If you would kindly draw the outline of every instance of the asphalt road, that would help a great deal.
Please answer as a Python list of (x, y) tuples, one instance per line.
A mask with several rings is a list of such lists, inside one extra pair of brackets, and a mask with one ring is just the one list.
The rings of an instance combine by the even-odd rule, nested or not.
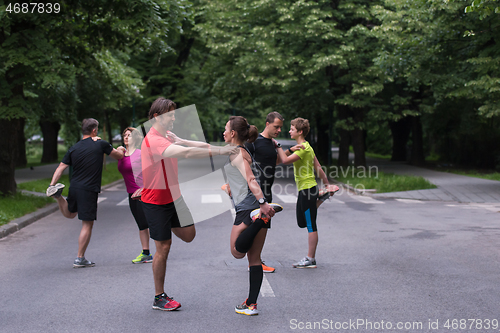
[[(235, 314), (234, 306), (245, 301), (248, 289), (247, 261), (233, 259), (229, 250), (229, 238), (232, 222), (227, 200), (220, 188), (220, 175), (214, 175), (197, 187), (193, 183), (186, 185), (184, 195), (188, 198), (195, 216), (210, 216), (196, 223), (197, 235), (192, 243), (187, 244), (174, 237), (167, 270), (166, 291), (183, 305), (175, 313), (151, 310), (154, 294), (151, 264), (134, 265), (130, 262), (141, 250), (136, 225), (125, 201), (125, 185), (117, 185), (100, 194), (98, 217), (86, 256), (97, 264), (94, 268), (74, 269), (72, 265), (76, 253), (80, 221), (65, 219), (59, 212), (52, 214), (0, 241), (0, 332), (276, 332), (325, 330), (339, 332), (450, 332), (455, 322), (458, 332), (491, 332), (500, 330), (498, 305), (500, 301), (498, 282), (500, 249), (499, 214), (493, 207), (482, 205), (367, 198), (343, 192), (321, 206), (318, 215), (319, 243), (317, 255), (318, 269), (294, 269), (291, 264), (305, 256), (307, 247), (307, 231), (296, 227), (293, 182), (289, 179), (279, 179), (275, 200), (286, 208), (273, 219), (262, 256), (268, 265), (276, 267), (276, 273), (266, 275), (258, 302), (259, 316), (249, 317)], [(445, 328), (447, 319), (451, 329)]]

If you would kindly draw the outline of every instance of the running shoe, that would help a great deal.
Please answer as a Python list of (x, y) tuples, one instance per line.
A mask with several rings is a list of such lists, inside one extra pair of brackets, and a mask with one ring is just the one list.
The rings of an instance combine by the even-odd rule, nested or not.
[(315, 259), (312, 259), (306, 256), (301, 260), (293, 265), (294, 268), (315, 268), (317, 267)]
[(155, 299), (152, 308), (158, 310), (166, 311), (170, 311), (175, 310), (181, 307), (181, 304), (174, 300), (173, 298), (169, 297), (164, 293), (160, 294), (162, 295), (156, 296), (155, 295)]
[(241, 304), (242, 305), (237, 305), (235, 308), (236, 313), (252, 316), (253, 315), (258, 315), (257, 304), (246, 305), (246, 301)]
[(319, 191), (318, 200), (325, 201), (335, 194), (335, 192), (339, 191), (339, 187), (335, 185), (329, 185)]
[(150, 263), (154, 260), (153, 259), (152, 255), (146, 255), (142, 253), (139, 256), (132, 260), (132, 264)]
[(57, 198), (60, 197), (65, 186), (65, 185), (61, 183), (58, 183), (54, 185), (49, 185), (49, 186), (46, 191), (46, 195), (49, 197)]
[[(275, 268), (268, 266), (267, 267), (264, 263), (264, 261), (261, 261), (262, 266), (264, 274), (265, 273), (273, 273), (275, 272)], [(248, 270), (249, 272), (249, 268), (248, 266)]]
[[(268, 223), (270, 218), (260, 213), (260, 209), (261, 208), (253, 210), (250, 214), (250, 218), (251, 216), (252, 221), (254, 221), (259, 218), (261, 218), (266, 223)], [(269, 203), (269, 205), (273, 208), (276, 213), (281, 212), (283, 209), (284, 208), (280, 205), (275, 203)]]
[(73, 267), (75, 268), (94, 267), (95, 265), (95, 263), (88, 260), (84, 257), (77, 257), (74, 262)]

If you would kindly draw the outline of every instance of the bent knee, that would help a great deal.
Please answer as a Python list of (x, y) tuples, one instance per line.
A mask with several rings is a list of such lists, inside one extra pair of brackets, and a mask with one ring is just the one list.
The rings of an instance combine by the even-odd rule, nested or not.
[(240, 259), (244, 258), (246, 254), (244, 253), (242, 253), (238, 251), (234, 248), (232, 249), (231, 250), (231, 254), (232, 254), (234, 258), (239, 259)]

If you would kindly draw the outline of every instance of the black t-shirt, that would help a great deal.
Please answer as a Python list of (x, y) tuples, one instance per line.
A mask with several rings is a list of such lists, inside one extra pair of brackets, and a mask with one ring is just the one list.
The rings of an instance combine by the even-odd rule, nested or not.
[(108, 155), (112, 152), (113, 148), (109, 143), (103, 140), (93, 141), (90, 137), (78, 142), (70, 148), (64, 157), (62, 163), (73, 166), (73, 168), (70, 186), (95, 192), (101, 192), (101, 184), (103, 161), (103, 156), (104, 152)]
[(256, 168), (259, 183), (268, 203), (272, 201), (272, 196), (271, 189), (274, 182), (275, 169), (276, 169), (277, 152), (272, 139), (265, 138), (260, 134), (255, 142), (246, 144), (247, 149), (249, 150), (259, 167)]

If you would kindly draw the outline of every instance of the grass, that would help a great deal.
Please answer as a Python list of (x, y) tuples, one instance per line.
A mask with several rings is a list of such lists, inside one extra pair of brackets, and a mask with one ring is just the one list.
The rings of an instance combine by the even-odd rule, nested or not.
[[(335, 176), (330, 178), (338, 181), (360, 190), (367, 189), (376, 189), (377, 193), (405, 191), (428, 189), (437, 188), (436, 186), (422, 177), (401, 175), (397, 175), (388, 173), (384, 173), (372, 168), (365, 171), (362, 169), (356, 169), (346, 170), (349, 172), (334, 172)], [(335, 171), (330, 170), (330, 175)]]
[[(14, 196), (9, 196), (0, 198), (0, 225), (5, 224), (12, 220), (25, 215), (56, 201), (51, 198), (28, 195), (24, 195), (20, 193), (20, 190), (26, 190), (36, 192), (45, 193), (47, 187), (51, 180), (50, 178), (44, 179), (18, 184), (18, 188), (19, 192)], [(106, 170), (103, 170), (102, 179), (102, 184), (103, 186), (118, 180), (123, 179), (117, 168), (117, 163), (113, 162), (106, 165)], [(63, 175), (58, 182), (65, 184), (66, 186), (63, 191), (63, 195), (67, 197), (69, 186), (69, 176)]]
[[(27, 167), (34, 167), (43, 165), (48, 164), (52, 163), (42, 163), (40, 162), (42, 155), (43, 150), (42, 143), (26, 143), (26, 149)], [(58, 144), (58, 161), (62, 161), (63, 158), (67, 151), (67, 146), (60, 144)]]

